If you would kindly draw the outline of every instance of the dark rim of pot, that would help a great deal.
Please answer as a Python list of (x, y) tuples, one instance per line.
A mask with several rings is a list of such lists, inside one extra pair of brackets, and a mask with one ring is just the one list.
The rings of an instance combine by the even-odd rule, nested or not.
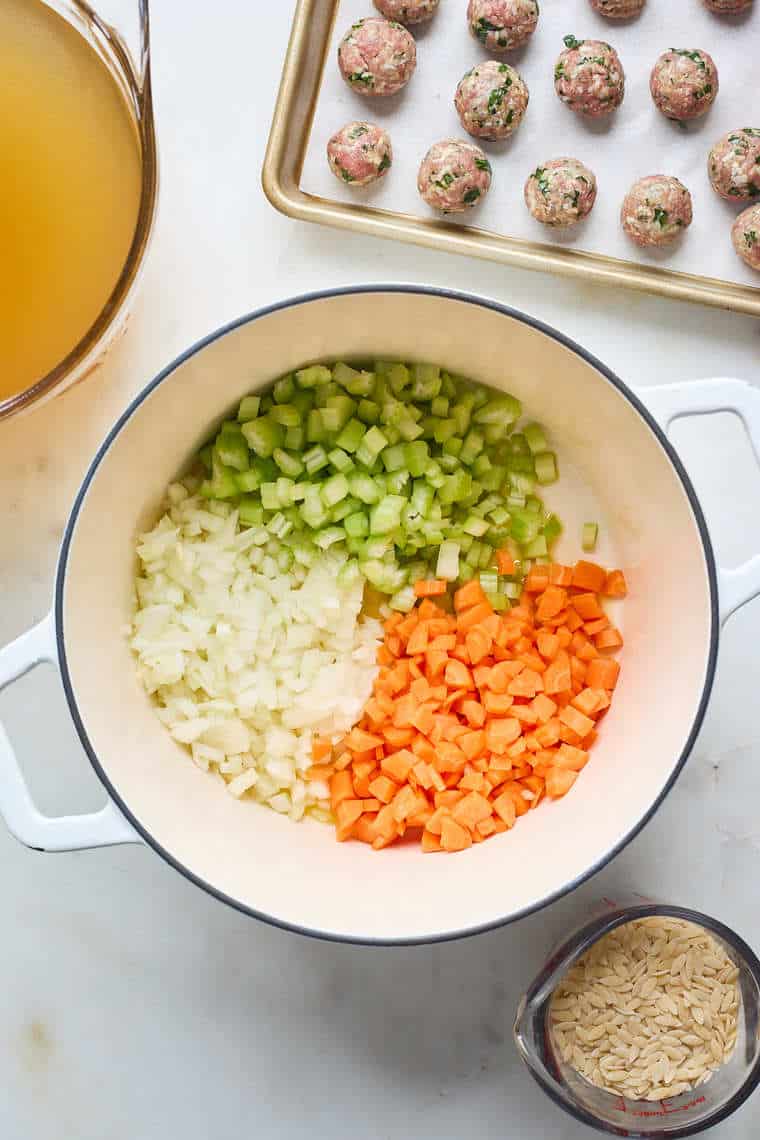
[[(675, 783), (693, 747), (704, 718), (715, 675), (719, 634), (718, 588), (714, 555), (707, 527), (695, 490), (678, 456), (663, 430), (637, 396), (606, 366), (570, 338), (534, 318), (495, 301), (448, 289), (402, 284), (349, 286), (307, 293), (254, 311), (225, 325), (195, 343), (159, 373), (130, 403), (97, 451), (77, 495), (64, 534), (55, 582), (55, 619), (58, 656), (65, 695), (79, 736), (93, 767), (112, 800), (139, 835), (175, 870), (217, 899), (243, 913), (284, 930), (330, 941), (352, 944), (395, 946), (426, 944), (451, 941), (498, 928), (532, 914), (571, 892), (603, 868), (635, 838), (655, 813)], [(91, 743), (77, 705), (67, 661), (64, 625), (64, 588), (69, 552), (83, 501), (103, 459), (129, 419), (160, 384), (180, 366), (203, 349), (239, 327), (281, 311), (318, 301), (344, 296), (387, 293), (431, 296), (488, 309), (531, 327), (576, 354), (603, 376), (630, 404), (650, 428), (667, 455), (680, 480), (694, 516), (702, 544), (711, 595), (711, 634), (703, 691), (683, 749), (663, 789), (635, 826), (583, 873), (527, 907), (474, 926), (426, 936), (377, 938), (348, 935), (292, 923), (242, 904), (188, 869), (161, 845), (138, 820), (112, 784)]]

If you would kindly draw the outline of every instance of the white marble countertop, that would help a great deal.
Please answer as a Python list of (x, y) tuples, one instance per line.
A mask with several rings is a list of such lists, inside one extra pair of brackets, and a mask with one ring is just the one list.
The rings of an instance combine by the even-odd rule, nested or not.
[[(760, 948), (760, 909), (756, 906), (760, 850), (760, 732), (756, 717), (760, 604), (754, 603), (728, 622), (713, 697), (702, 737), (673, 793), (637, 840), (608, 868), (570, 898), (511, 928), (453, 945), (386, 951), (328, 945), (281, 933), (226, 909), (176, 874), (147, 849), (125, 848), (72, 855), (39, 855), (23, 849), (0, 827), (0, 887), (6, 916), (0, 941), (0, 969), (5, 980), (0, 1029), (0, 1135), (5, 1140), (232, 1140), (242, 1135), (296, 1139), (325, 1135), (380, 1140), (403, 1133), (453, 1140), (473, 1127), (487, 1137), (574, 1140), (593, 1135), (550, 1104), (522, 1069), (511, 1044), (510, 1026), (518, 997), (552, 939), (590, 900), (624, 883), (712, 912)], [(205, 4), (154, 4), (154, 67), (162, 175), (162, 213), (131, 329), (96, 377), (32, 416), (0, 426), (0, 644), (41, 618), (49, 606), (58, 542), (76, 487), (108, 426), (134, 393), (191, 341), (233, 317), (288, 294), (339, 284), (396, 279), (449, 286), (493, 296), (553, 324), (574, 337), (634, 385), (731, 373), (756, 383), (760, 326), (750, 319), (603, 290), (293, 223), (273, 212), (260, 190), (259, 173), (294, 0), (270, 4), (228, 0), (221, 19)], [(38, 670), (0, 696), (0, 712), (43, 810), (88, 811), (103, 801), (102, 792), (79, 747), (53, 670)], [(760, 548), (760, 478), (729, 416), (680, 427), (676, 439), (703, 496), (718, 552), (732, 565)], [(723, 1140), (749, 1140), (759, 1133), (758, 1096), (715, 1132)]]

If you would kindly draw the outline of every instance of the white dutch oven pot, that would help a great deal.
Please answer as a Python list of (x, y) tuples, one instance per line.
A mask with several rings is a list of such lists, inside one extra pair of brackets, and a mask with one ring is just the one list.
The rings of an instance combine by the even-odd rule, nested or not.
[[(53, 613), (0, 653), (0, 689), (42, 661), (56, 662), (82, 743), (110, 798), (104, 810), (91, 815), (48, 819), (34, 807), (6, 734), (0, 729), (0, 810), (13, 834), (31, 848), (55, 851), (145, 841), (180, 872), (219, 898), (250, 914), (298, 931), (347, 940), (409, 943), (454, 937), (514, 920), (567, 892), (611, 859), (640, 830), (672, 785), (692, 747), (711, 694), (721, 622), (760, 591), (760, 556), (733, 572), (717, 570), (699, 502), (665, 431), (675, 417), (729, 410), (741, 415), (757, 450), (760, 443), (760, 392), (737, 380), (710, 380), (649, 390), (638, 397), (597, 361), (562, 336), (518, 313), (468, 296), (414, 288), (377, 287), (333, 292), (289, 301), (232, 324), (190, 350), (152, 382), (121, 417), (92, 463), (67, 524), (57, 573)], [(568, 797), (544, 806), (508, 833), (453, 857), (426, 857), (414, 846), (378, 853), (359, 844), (336, 844), (330, 829), (314, 823), (298, 826), (255, 804), (235, 800), (212, 778), (198, 770), (160, 724), (138, 682), (123, 631), (131, 609), (135, 535), (155, 520), (163, 491), (215, 424), (241, 397), (309, 360), (380, 357), (427, 360), (517, 394), (530, 413), (549, 427), (559, 453), (563, 476), (552, 499), (567, 524), (568, 558), (574, 554), (582, 518), (599, 518), (609, 541), (606, 554), (625, 568), (631, 589), (621, 615), (626, 639), (620, 685), (591, 762)]]

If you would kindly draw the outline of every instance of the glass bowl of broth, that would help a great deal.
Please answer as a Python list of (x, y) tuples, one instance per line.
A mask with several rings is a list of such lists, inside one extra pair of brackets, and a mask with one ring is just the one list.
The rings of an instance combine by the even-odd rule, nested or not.
[[(102, 8), (115, 2), (106, 0), (98, 13), (82, 0), (0, 0), (0, 173), (4, 200), (0, 220), (0, 337), (3, 348), (0, 372), (0, 420), (21, 412), (81, 380), (93, 370), (125, 324), (129, 304), (149, 242), (157, 200), (157, 167), (150, 80), (148, 0), (120, 0), (120, 26), (108, 22)], [(134, 25), (133, 55), (123, 16), (131, 7)]]

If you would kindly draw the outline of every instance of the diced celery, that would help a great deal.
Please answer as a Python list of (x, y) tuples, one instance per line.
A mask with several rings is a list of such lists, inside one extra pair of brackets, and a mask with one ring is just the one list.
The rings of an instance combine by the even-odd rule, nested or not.
[(463, 438), (469, 427), (471, 419), (471, 408), (460, 401), (450, 407), (449, 416), (455, 421), (457, 435)]
[(397, 444), (397, 445), (385, 448), (381, 456), (382, 461), (386, 471), (391, 472), (401, 470), (405, 465), (405, 450), (403, 445)]
[(489, 524), (484, 519), (474, 515), (470, 515), (462, 526), (466, 533), (476, 538), (481, 537), (487, 533)]
[(524, 434), (516, 432), (510, 437), (509, 444), (510, 452), (514, 455), (526, 455), (530, 454), (530, 448), (527, 440)]
[(380, 408), (378, 404), (373, 401), (366, 399), (362, 399), (359, 404), (357, 412), (358, 417), (364, 424), (371, 425), (377, 423), (380, 413)]
[(321, 409), (322, 421), (326, 430), (335, 433), (340, 432), (356, 411), (356, 404), (349, 396), (341, 395), (330, 398), (327, 404)]
[(417, 600), (414, 590), (412, 586), (406, 586), (391, 596), (388, 602), (389, 607), (393, 610), (400, 612), (407, 613), (413, 609)]
[(473, 428), (465, 437), (459, 458), (463, 464), (468, 465), (472, 463), (483, 450), (484, 442), (482, 435)]
[(352, 495), (367, 505), (372, 505), (378, 502), (381, 496), (376, 483), (371, 476), (358, 472), (354, 472), (348, 477), (349, 487)]
[(240, 471), (244, 471), (249, 467), (250, 455), (248, 445), (238, 424), (228, 423), (223, 424), (215, 445), (216, 452), (221, 463), (225, 466)]
[(288, 404), (292, 398), (295, 388), (292, 375), (289, 374), (284, 376), (275, 383), (273, 389), (273, 397), (276, 404)]
[(396, 362), (388, 366), (385, 376), (388, 384), (395, 395), (400, 396), (410, 383), (410, 376), (409, 369), (402, 363)]
[(508, 394), (504, 394), (488, 399), (474, 414), (473, 419), (476, 424), (491, 424), (508, 425), (518, 420), (522, 413), (522, 406), (519, 400)]
[(503, 507), (498, 507), (488, 512), (488, 516), (497, 527), (504, 527), (510, 520), (510, 513)]
[(306, 432), (306, 438), (307, 442), (315, 444), (323, 442), (326, 438), (326, 430), (323, 422), (321, 410), (314, 408), (308, 414)]
[(439, 499), (442, 504), (459, 502), (469, 495), (472, 487), (472, 479), (467, 471), (460, 469), (456, 473), (445, 476), (444, 485), (439, 489)]
[(529, 454), (510, 454), (506, 460), (506, 465), (510, 474), (514, 472), (535, 475), (534, 458)]
[(557, 481), (558, 475), (556, 457), (553, 452), (545, 451), (535, 455), (534, 459), (535, 465), (536, 476), (540, 484), (545, 485), (551, 484)]
[(305, 419), (314, 406), (314, 397), (311, 391), (306, 390), (296, 389), (288, 402), (297, 408), (302, 417)]
[(284, 475), (292, 479), (296, 479), (304, 471), (304, 465), (297, 455), (288, 452), (280, 448), (276, 448), (273, 453), (273, 459)]
[(522, 585), (520, 582), (501, 579), (501, 591), (509, 600), (518, 600), (522, 592)]
[(337, 578), (337, 582), (340, 587), (344, 589), (350, 588), (358, 582), (361, 577), (361, 573), (358, 562), (352, 558), (345, 562), (338, 572)]
[(238, 491), (244, 494), (250, 493), (256, 490), (261, 484), (263, 480), (261, 474), (258, 469), (253, 467), (235, 474), (235, 481)]
[(452, 418), (436, 420), (433, 432), (433, 437), (437, 443), (442, 444), (456, 435), (456, 421)]
[(432, 364), (417, 363), (412, 366), (412, 385), (411, 396), (413, 400), (430, 401), (440, 394), (441, 386), (440, 367)]
[(240, 423), (244, 423), (254, 419), (258, 416), (261, 402), (260, 396), (245, 396), (242, 400), (239, 406), (237, 418)]
[(369, 428), (360, 443), (356, 450), (356, 459), (366, 467), (371, 467), (384, 448), (388, 445), (388, 439), (378, 427), (374, 426)]
[(349, 487), (347, 479), (342, 473), (338, 473), (325, 481), (321, 487), (321, 493), (323, 501), (328, 508), (334, 507), (349, 494)]
[(369, 533), (369, 520), (367, 515), (361, 510), (347, 516), (344, 521), (344, 526), (346, 534), (353, 538), (364, 537)]
[(593, 522), (588, 522), (583, 525), (582, 534), (582, 548), (584, 552), (591, 553), (595, 551), (597, 543), (599, 528), (597, 523)]
[(546, 539), (548, 545), (550, 545), (562, 534), (562, 524), (558, 517), (554, 513), (547, 516), (544, 526), (541, 531)]
[(370, 534), (379, 535), (391, 533), (400, 525), (401, 513), (406, 504), (406, 500), (402, 497), (397, 495), (386, 495), (378, 504), (373, 507), (370, 513)]
[(276, 482), (264, 482), (260, 489), (261, 501), (265, 510), (272, 511), (278, 511), (281, 505), (278, 490)]
[(405, 469), (401, 469), (390, 474), (386, 478), (386, 487), (388, 492), (393, 495), (401, 495), (410, 479), (409, 471)]
[(330, 369), (322, 365), (315, 365), (296, 371), (295, 378), (300, 387), (305, 388), (315, 388), (330, 381), (333, 378)]
[(365, 556), (372, 560), (384, 558), (389, 552), (392, 544), (390, 539), (382, 537), (370, 537), (365, 541), (364, 548)]
[(412, 477), (416, 479), (423, 475), (429, 462), (429, 449), (428, 444), (424, 441), (419, 440), (407, 443), (404, 447), (404, 459), (406, 467)]
[(442, 446), (442, 453), (448, 455), (459, 456), (461, 452), (463, 444), (463, 440), (456, 436), (445, 441)]
[(542, 507), (542, 502), (536, 495), (528, 495), (526, 498), (525, 506), (528, 511), (538, 514), (540, 514)]
[(336, 440), (336, 446), (342, 448), (345, 452), (356, 453), (366, 435), (366, 430), (363, 424), (357, 419), (350, 419), (339, 434)]
[(327, 455), (324, 449), (321, 445), (317, 445), (306, 452), (303, 457), (305, 467), (308, 474), (313, 476), (318, 471), (328, 466), (328, 460)]
[(310, 488), (304, 501), (299, 509), (301, 516), (308, 526), (314, 529), (321, 527), (327, 522), (328, 517), (317, 488)]
[(459, 567), (460, 547), (458, 543), (453, 541), (443, 541), (439, 548), (435, 577), (449, 581), (455, 581), (459, 575)]
[(353, 461), (346, 452), (339, 448), (336, 448), (328, 453), (328, 459), (333, 468), (337, 471), (344, 473), (353, 468)]
[(511, 533), (515, 540), (523, 546), (533, 542), (538, 535), (541, 525), (541, 520), (539, 515), (525, 509), (516, 508), (512, 511), (511, 526)]
[(523, 430), (523, 434), (526, 440), (531, 453), (536, 454), (548, 450), (548, 445), (545, 433), (543, 427), (539, 424), (534, 422), (528, 424)]
[(535, 479), (532, 475), (522, 472), (512, 471), (509, 475), (509, 483), (512, 490), (515, 494), (524, 495), (531, 495), (535, 488)]
[(434, 491), (430, 485), (421, 479), (416, 479), (413, 486), (411, 497), (411, 508), (421, 516), (427, 516), (433, 503)]
[(272, 534), (281, 539), (286, 537), (292, 529), (292, 524), (282, 513), (278, 512), (269, 521), (267, 528)]
[(539, 535), (538, 537), (524, 547), (523, 553), (526, 558), (534, 558), (545, 557), (548, 553), (548, 548), (546, 539), (543, 535)]
[(261, 504), (256, 497), (251, 496), (250, 498), (244, 496), (240, 501), (238, 509), (240, 522), (246, 526), (261, 526), (264, 521), (264, 510)]
[(439, 457), (438, 462), (442, 470), (449, 474), (450, 474), (459, 469), (460, 465), (458, 460), (455, 456), (443, 454)]
[(295, 485), (292, 479), (285, 477), (279, 477), (276, 482), (277, 491), (279, 502), (282, 507), (288, 507), (293, 505), (293, 489)]
[(320, 549), (325, 550), (336, 543), (344, 540), (345, 536), (344, 528), (337, 526), (326, 528), (318, 533), (314, 541)]
[(444, 396), (438, 396), (431, 401), (431, 415), (438, 418), (445, 418), (448, 416), (449, 408), (449, 400)]
[(510, 608), (510, 601), (503, 593), (489, 593), (487, 596), (492, 608), (497, 612), (505, 611)]
[(348, 497), (331, 509), (330, 514), (330, 521), (333, 523), (339, 523), (356, 510), (357, 504), (356, 500)]
[(418, 439), (423, 433), (423, 429), (410, 415), (401, 419), (396, 426), (396, 427), (402, 439), (408, 442)]
[(365, 397), (373, 394), (375, 383), (375, 376), (373, 372), (358, 371), (342, 363), (338, 363), (333, 370), (333, 378), (352, 395)]
[(300, 451), (303, 446), (305, 438), (305, 433), (303, 425), (299, 425), (285, 429), (284, 444), (285, 448), (290, 451)]
[(271, 457), (275, 448), (281, 447), (284, 441), (284, 435), (282, 427), (267, 417), (260, 417), (255, 420), (247, 421), (242, 427), (242, 432), (250, 448), (259, 456), (265, 458)]
[(482, 570), (479, 575), (480, 585), (486, 594), (496, 594), (498, 591), (498, 575), (496, 570)]

